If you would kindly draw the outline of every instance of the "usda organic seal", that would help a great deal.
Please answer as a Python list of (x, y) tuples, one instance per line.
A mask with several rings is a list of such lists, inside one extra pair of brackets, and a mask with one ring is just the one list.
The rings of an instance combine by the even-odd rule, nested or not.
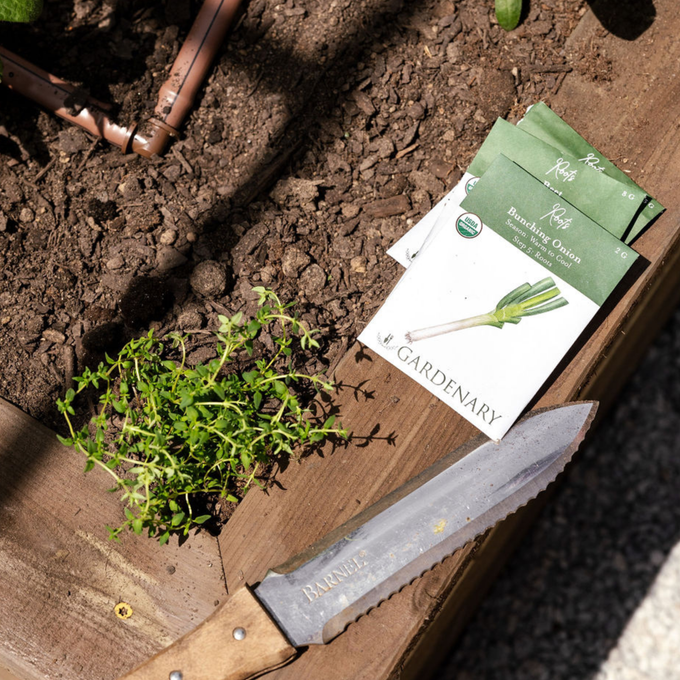
[(477, 183), (479, 179), (479, 177), (471, 177), (467, 182), (465, 186), (466, 195), (467, 194), (471, 193), (470, 192), (474, 187)]
[(481, 232), (483, 224), (480, 218), (476, 215), (472, 213), (464, 213), (456, 220), (456, 229), (459, 234), (465, 238), (474, 238)]

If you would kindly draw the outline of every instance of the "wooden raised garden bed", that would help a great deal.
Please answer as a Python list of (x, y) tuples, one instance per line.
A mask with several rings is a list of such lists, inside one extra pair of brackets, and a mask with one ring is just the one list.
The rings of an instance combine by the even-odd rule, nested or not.
[[(21, 680), (116, 678), (205, 618), (228, 591), (263, 578), (267, 568), (283, 562), (474, 435), (475, 429), (398, 371), (355, 344), (337, 367), (336, 378), (342, 386), (337, 399), (345, 424), (354, 431), (354, 443), (288, 467), (269, 494), (250, 492), (217, 541), (206, 534), (195, 535), (181, 547), (126, 537), (120, 545), (106, 542), (99, 518), (119, 512), (117, 499), (105, 493), (108, 481), (95, 473), (82, 477), (82, 461), (57, 443), (52, 433), (10, 405), (0, 403), (0, 660)], [(624, 295), (605, 312), (538, 401), (544, 406), (578, 398), (599, 399), (606, 408), (680, 298), (680, 202), (676, 180), (680, 167), (677, 115), (680, 87), (676, 74), (680, 51), (677, 36), (680, 20), (670, 0), (659, 0), (655, 25), (637, 41), (629, 42), (604, 34), (593, 13), (586, 14), (570, 41), (595, 40), (607, 51), (617, 77), (605, 84), (569, 72), (552, 104), (556, 111), (667, 206), (667, 213), (633, 244), (645, 260), (645, 268)], [(424, 678), (462, 627), (514, 546), (542, 505), (540, 499), (446, 561), (355, 624), (329, 645), (305, 651), (294, 663), (267, 676), (273, 680), (385, 680), (390, 677)], [(134, 614), (124, 621), (114, 614), (115, 604), (128, 602)]]

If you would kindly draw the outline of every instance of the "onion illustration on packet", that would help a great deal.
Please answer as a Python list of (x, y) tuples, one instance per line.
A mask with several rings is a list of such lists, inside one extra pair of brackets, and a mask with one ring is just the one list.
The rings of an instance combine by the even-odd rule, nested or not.
[(533, 316), (554, 310), (567, 305), (568, 301), (564, 297), (559, 297), (560, 291), (552, 278), (548, 277), (532, 285), (525, 283), (516, 288), (501, 299), (494, 310), (488, 313), (439, 325), (411, 331), (406, 334), (406, 340), (411, 343), (463, 329), (486, 325), (502, 329), (505, 323), (518, 324), (524, 316)]

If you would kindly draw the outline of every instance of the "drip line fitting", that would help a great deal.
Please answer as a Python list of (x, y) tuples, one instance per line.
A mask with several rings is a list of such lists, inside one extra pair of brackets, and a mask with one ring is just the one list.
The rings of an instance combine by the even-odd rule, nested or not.
[(73, 85), (43, 70), (0, 46), (0, 59), (4, 64), (3, 85), (29, 98), (62, 118), (119, 147), (124, 154), (135, 153), (148, 158), (163, 154), (171, 138), (178, 137), (180, 127), (193, 105), (197, 94), (242, 0), (205, 0), (172, 67), (168, 78), (160, 89), (153, 117), (129, 127), (119, 125), (109, 117), (110, 106), (82, 93)]

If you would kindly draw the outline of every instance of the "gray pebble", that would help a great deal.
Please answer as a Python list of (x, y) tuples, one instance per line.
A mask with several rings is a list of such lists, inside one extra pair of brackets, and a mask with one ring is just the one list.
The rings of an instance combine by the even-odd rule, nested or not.
[(125, 263), (123, 257), (120, 255), (116, 255), (108, 260), (106, 263), (106, 267), (111, 270), (115, 270), (119, 269), (123, 267)]
[(169, 271), (183, 265), (187, 262), (187, 258), (180, 252), (172, 246), (163, 246), (157, 251), (156, 262), (156, 266), (159, 271)]
[(20, 212), (19, 218), (21, 222), (28, 223), (33, 221), (35, 216), (33, 211), (29, 207), (24, 207)]
[(177, 236), (177, 231), (171, 229), (164, 231), (161, 235), (159, 240), (162, 245), (171, 245), (176, 242)]
[(194, 292), (200, 295), (209, 297), (220, 296), (225, 292), (227, 281), (227, 276), (225, 268), (221, 263), (211, 260), (207, 260), (198, 264), (194, 269), (190, 278), (190, 285)]
[(284, 275), (288, 277), (296, 277), (303, 268), (310, 263), (310, 257), (301, 249), (295, 246), (292, 246), (287, 248), (283, 256), (281, 266)]
[(313, 297), (323, 290), (326, 282), (326, 275), (322, 268), (317, 264), (310, 264), (302, 273), (300, 277), (300, 286), (307, 297)]

